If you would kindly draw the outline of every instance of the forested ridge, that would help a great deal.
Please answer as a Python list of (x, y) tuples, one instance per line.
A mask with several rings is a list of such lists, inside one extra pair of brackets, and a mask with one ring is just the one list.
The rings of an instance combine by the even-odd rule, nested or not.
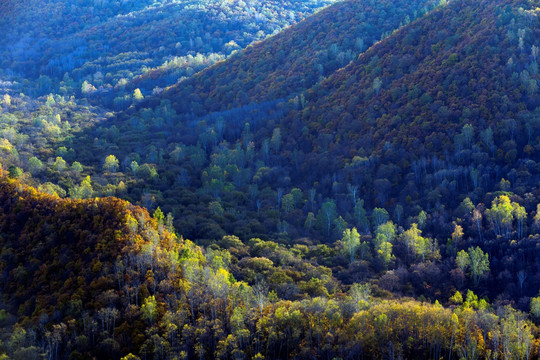
[[(351, 359), (360, 357), (379, 358), (458, 357), (523, 359), (536, 356), (538, 351), (537, 327), (525, 316), (508, 305), (491, 305), (470, 291), (462, 295), (458, 290), (447, 302), (449, 307), (402, 298), (398, 299), (375, 285), (356, 283), (346, 287), (335, 280), (330, 269), (314, 265), (304, 256), (319, 249), (300, 245), (288, 248), (271, 241), (252, 239), (245, 246), (236, 236), (227, 236), (206, 250), (173, 234), (170, 222), (159, 209), (151, 216), (143, 209), (114, 198), (79, 200), (64, 199), (41, 193), (10, 178), (3, 170), (0, 179), (0, 233), (2, 237), (2, 309), (0, 313), (3, 358), (25, 359), (32, 358), (74, 359), (91, 357), (132, 359), (143, 358), (221, 358), (281, 359), (293, 357), (304, 359), (319, 357)], [(280, 299), (275, 290), (276, 279), (282, 279), (282, 287), (298, 286), (301, 290), (290, 300)], [(538, 315), (539, 297), (533, 300), (533, 314)]]
[[(355, 359), (360, 358), (531, 359), (539, 355), (540, 283), (540, 164), (540, 96), (538, 92), (539, 3), (532, 0), (477, 0), (386, 2), (361, 0), (336, 3), (275, 35), (242, 50), (196, 74), (213, 61), (192, 68), (187, 57), (160, 66), (161, 54), (150, 55), (157, 67), (128, 75), (119, 85), (112, 71), (101, 84), (86, 75), (79, 76), (70, 90), (64, 88), (76, 68), (60, 81), (45, 64), (57, 64), (40, 55), (32, 60), (44, 67), (24, 80), (25, 65), (4, 56), (0, 103), (0, 273), (2, 290), (0, 304), (0, 354), (6, 358), (245, 359)], [(159, 10), (178, 7), (181, 18), (189, 6), (178, 2), (141, 3), (138, 10), (125, 1), (108, 7), (102, 3), (81, 1), (81, 6), (93, 6), (100, 15), (76, 36), (100, 44), (103, 28), (122, 32), (126, 21), (141, 22), (140, 35), (148, 31), (146, 21), (156, 16), (164, 30), (173, 13)], [(241, 23), (253, 16), (254, 9), (280, 4), (231, 2), (195, 7), (201, 19), (222, 12), (242, 10)], [(169, 36), (160, 52), (175, 53), (167, 44), (180, 35)], [(36, 11), (18, 14), (31, 20)], [(75, 5), (63, 14), (76, 14)], [(114, 64), (120, 75), (125, 65)]]
[(83, 0), (77, 2), (33, 0), (24, 2), (8, 1), (0, 2), (0, 28), (4, 34), (0, 42), (0, 85), (10, 82), (6, 90), (40, 97), (52, 93), (68, 96), (86, 97), (101, 105), (118, 110), (131, 104), (133, 92), (137, 87), (144, 96), (161, 91), (163, 87), (173, 84), (181, 78), (185, 78), (245, 47), (254, 41), (261, 40), (299, 21), (332, 1), (215, 1), (171, 1), (165, 0), (117, 1)]
[(402, 26), (432, 10), (439, 2), (428, 0), (414, 1), (383, 2), (375, 1), (344, 1), (331, 6), (278, 34), (267, 41), (257, 43), (238, 53), (228, 61), (215, 65), (192, 78), (172, 86), (163, 97), (171, 99), (174, 108), (177, 112), (200, 115), (256, 103), (279, 100), (296, 95), (309, 88), (356, 59), (358, 55)]

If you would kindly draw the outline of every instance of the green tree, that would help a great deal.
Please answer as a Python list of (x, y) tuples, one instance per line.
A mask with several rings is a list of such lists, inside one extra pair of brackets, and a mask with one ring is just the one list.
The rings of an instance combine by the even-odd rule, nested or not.
[(353, 301), (356, 311), (359, 311), (365, 307), (369, 303), (369, 299), (371, 295), (371, 286), (367, 283), (361, 284), (355, 283), (349, 288), (348, 294)]
[(143, 304), (141, 307), (142, 316), (143, 320), (146, 320), (152, 326), (153, 326), (155, 318), (157, 314), (157, 303), (154, 295), (151, 295), (145, 299)]
[(369, 221), (368, 219), (366, 210), (364, 208), (364, 200), (362, 199), (358, 199), (355, 204), (354, 211), (354, 217), (357, 225), (360, 230), (365, 233), (369, 231)]
[(422, 210), (419, 214), (418, 217), (418, 228), (422, 229), (422, 227), (423, 229), (427, 220), (427, 216), (426, 212)]
[(385, 239), (385, 241), (391, 242), (392, 243), (396, 235), (396, 228), (395, 224), (391, 221), (387, 221), (386, 223), (382, 224), (377, 227), (376, 234), (380, 234), (384, 235)]
[(317, 218), (320, 227), (326, 232), (327, 236), (329, 236), (331, 232), (331, 227), (334, 220), (336, 219), (337, 215), (335, 202), (332, 200), (328, 200), (323, 203), (321, 208), (318, 213)]
[(420, 243), (423, 242), (423, 238), (421, 236), (422, 231), (418, 227), (417, 223), (413, 223), (410, 228), (402, 233), (401, 236), (402, 241), (404, 242), (407, 248), (407, 253), (409, 257), (411, 253), (418, 254), (423, 248)]
[(470, 265), (471, 275), (476, 286), (478, 286), (479, 281), (482, 276), (489, 272), (489, 263), (488, 254), (483, 252), (480, 247), (472, 248), (472, 247), (468, 249), (468, 253), (470, 258)]
[(354, 256), (360, 244), (360, 236), (356, 228), (346, 229), (343, 232), (342, 243), (343, 241), (344, 250), (349, 257), (351, 264), (354, 260)]
[(106, 171), (113, 173), (117, 171), (119, 167), (119, 162), (115, 155), (109, 155), (105, 158), (103, 168)]
[(210, 213), (217, 216), (221, 216), (224, 214), (224, 210), (222, 206), (219, 201), (211, 201), (208, 206)]
[(540, 318), (540, 294), (539, 292), (539, 296), (531, 298), (530, 306), (531, 312), (532, 315), (538, 318)]
[(513, 202), (512, 204), (513, 208), (513, 214), (517, 222), (517, 225), (518, 239), (522, 239), (524, 234), (524, 224), (527, 218), (527, 213), (525, 207), (520, 206), (518, 203)]
[(67, 165), (65, 160), (61, 157), (56, 157), (55, 161), (53, 164), (53, 169), (58, 172), (61, 172), (67, 169)]
[(337, 236), (340, 236), (346, 228), (348, 224), (347, 223), (340, 215), (339, 217), (334, 220), (333, 222), (335, 230), (335, 231), (337, 234)]
[(388, 268), (391, 263), (395, 258), (395, 257), (392, 253), (393, 249), (393, 245), (389, 242), (386, 241), (382, 242), (377, 250), (377, 255), (382, 264), (384, 268), (385, 269), (389, 269)]
[(486, 210), (486, 215), (488, 219), (492, 225), (495, 235), (500, 236), (504, 235), (507, 237), (509, 236), (512, 224), (513, 218), (513, 207), (510, 200), (508, 196), (502, 195), (492, 200), (492, 205), (490, 209)]
[(301, 189), (297, 188), (293, 188), (291, 191), (294, 201), (294, 206), (298, 206), (302, 200), (303, 198), (303, 193)]
[(376, 228), (389, 220), (389, 215), (386, 209), (382, 208), (375, 208), (373, 211), (372, 215), (373, 223), (374, 227)]
[(457, 253), (456, 260), (456, 264), (459, 269), (464, 273), (465, 273), (470, 264), (470, 259), (469, 254), (464, 250), (462, 250)]
[(28, 161), (28, 170), (34, 175), (38, 174), (43, 169), (43, 165), (42, 161), (37, 158), (38, 157), (32, 156)]
[(315, 224), (316, 219), (313, 213), (311, 212), (309, 212), (304, 223), (304, 227), (308, 232), (312, 229), (314, 222)]
[(285, 195), (284, 195), (281, 200), (282, 204), (282, 209), (287, 215), (294, 207), (294, 196), (290, 193)]
[(8, 169), (8, 173), (10, 178), (12, 178), (16, 179), (22, 176), (23, 172), (24, 171), (20, 168), (14, 165), (10, 165)]
[(77, 161), (74, 161), (71, 166), (71, 170), (77, 172), (77, 173), (81, 173), (83, 171), (83, 167), (81, 163)]
[(142, 93), (139, 88), (137, 88), (134, 90), (133, 97), (135, 101), (141, 101), (145, 98), (144, 97)]

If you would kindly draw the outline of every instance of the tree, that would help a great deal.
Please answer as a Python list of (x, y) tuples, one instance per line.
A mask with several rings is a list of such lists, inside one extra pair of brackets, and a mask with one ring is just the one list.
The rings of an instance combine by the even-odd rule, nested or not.
[(348, 225), (347, 222), (340, 216), (333, 221), (335, 231), (337, 234), (337, 236), (341, 235)]
[(427, 220), (427, 216), (426, 212), (422, 210), (419, 214), (418, 217), (418, 228), (422, 229), (422, 227), (423, 229)]
[(470, 149), (474, 135), (474, 129), (472, 125), (468, 124), (467, 124), (463, 126), (462, 130), (462, 134), (464, 138), (465, 142), (465, 146)]
[(394, 239), (396, 235), (396, 228), (395, 224), (391, 221), (387, 221), (386, 223), (382, 224), (377, 227), (376, 234), (383, 234), (385, 238), (385, 241), (392, 242), (393, 242)]
[(398, 225), (401, 221), (401, 218), (403, 214), (404, 210), (402, 205), (398, 204), (399, 205), (396, 205), (394, 212), (395, 220)]
[(292, 194), (294, 201), (294, 206), (298, 206), (300, 202), (301, 202), (303, 197), (303, 193), (301, 189), (297, 188), (293, 188), (290, 193)]
[(371, 286), (367, 283), (361, 284), (355, 283), (349, 288), (348, 294), (352, 299), (354, 303), (356, 311), (360, 311), (364, 306), (368, 304), (369, 298), (371, 294)]
[(93, 195), (93, 189), (90, 176), (86, 176), (81, 182), (79, 186), (74, 186), (73, 188), (69, 189), (70, 195), (71, 196), (69, 197), (82, 199), (89, 198)]
[(389, 220), (389, 215), (386, 209), (382, 208), (375, 208), (372, 214), (373, 224), (375, 228)]
[(273, 131), (273, 133), (270, 142), (275, 151), (276, 154), (279, 153), (280, 148), (281, 144), (281, 133), (280, 128), (275, 128)]
[(378, 257), (381, 262), (383, 265), (384, 269), (387, 269), (392, 261), (396, 258), (395, 257), (392, 253), (393, 245), (387, 241), (383, 241), (377, 251)]
[(522, 239), (524, 234), (524, 223), (527, 217), (527, 213), (524, 207), (521, 206), (517, 203), (513, 202), (512, 204), (513, 208), (513, 213), (516, 219), (517, 223), (517, 225), (518, 239)]
[(293, 209), (294, 205), (294, 196), (290, 193), (285, 195), (284, 195), (281, 200), (282, 204), (282, 210), (287, 214)]
[(354, 209), (354, 217), (357, 225), (360, 229), (361, 231), (365, 233), (369, 231), (369, 221), (366, 214), (367, 214), (365, 209), (364, 208), (364, 200), (359, 198), (356, 202)]
[(479, 209), (474, 209), (473, 212), (473, 222), (476, 224), (479, 238), (480, 241), (482, 241), (482, 214)]
[(81, 173), (84, 170), (82, 164), (80, 162), (74, 161), (71, 166), (71, 170), (77, 172), (77, 173)]
[(460, 250), (462, 251), (459, 251), (456, 257), (456, 264), (459, 269), (464, 273), (470, 264), (470, 259), (469, 254), (464, 250)]
[(151, 295), (144, 300), (144, 304), (141, 306), (142, 318), (148, 322), (152, 327), (157, 313), (157, 303), (154, 295)]
[(218, 216), (222, 216), (224, 214), (224, 210), (222, 206), (219, 201), (213, 201), (209, 203), (208, 208), (211, 214)]
[(376, 93), (377, 94), (379, 94), (380, 89), (382, 85), (382, 82), (380, 78), (378, 77), (376, 77), (373, 81), (373, 82), (372, 86)]
[(8, 169), (8, 173), (10, 178), (18, 179), (18, 178), (22, 176), (23, 172), (24, 171), (20, 168), (14, 165), (10, 165)]
[(319, 222), (321, 228), (326, 232), (327, 236), (329, 236), (331, 232), (331, 226), (337, 215), (335, 202), (332, 200), (328, 200), (323, 203), (321, 208), (318, 213), (317, 218)]
[(533, 219), (534, 225), (536, 228), (536, 229), (540, 231), (540, 204), (537, 204), (536, 213)]
[(144, 97), (142, 93), (139, 88), (137, 88), (134, 90), (133, 97), (135, 101), (141, 101), (145, 98)]
[(421, 236), (422, 231), (418, 227), (416, 223), (413, 223), (409, 229), (405, 231), (401, 234), (402, 241), (406, 244), (408, 256), (409, 257), (411, 252), (422, 256), (423, 260), (429, 249), (429, 241)]
[(455, 253), (457, 245), (461, 242), (462, 239), (464, 234), (463, 229), (463, 227), (459, 225), (455, 222), (453, 222), (454, 228), (454, 230), (451, 235), (451, 245), (450, 243), (451, 248), (449, 249), (451, 253)]
[(108, 155), (105, 159), (103, 167), (104, 170), (109, 172), (113, 173), (117, 171), (119, 167), (119, 162), (115, 155)]
[(94, 93), (94, 92), (98, 90), (91, 84), (87, 81), (84, 81), (81, 87), (81, 91), (83, 95), (86, 95)]
[(36, 157), (34, 156), (28, 160), (28, 170), (34, 175), (38, 174), (43, 168), (43, 162)]
[(532, 315), (538, 318), (540, 318), (540, 294), (539, 292), (539, 296), (531, 298), (530, 306), (531, 312)]
[(349, 257), (351, 264), (354, 260), (354, 256), (360, 244), (360, 236), (356, 228), (351, 229), (345, 229), (343, 233), (342, 241), (344, 245), (344, 250)]
[(468, 249), (468, 253), (470, 258), (470, 264), (471, 274), (474, 282), (477, 287), (481, 277), (489, 271), (489, 263), (488, 254), (483, 252), (480, 247), (477, 246), (476, 248), (472, 248), (472, 247)]
[(306, 217), (306, 219), (304, 225), (305, 229), (309, 232), (313, 226), (313, 225), (316, 220), (316, 219), (313, 213), (311, 212), (310, 211)]
[(56, 157), (55, 161), (53, 164), (53, 169), (56, 171), (61, 172), (68, 168), (65, 160), (61, 157)]
[(513, 219), (513, 208), (509, 197), (505, 195), (501, 195), (492, 201), (492, 207), (486, 211), (486, 215), (489, 221), (491, 222), (495, 235), (500, 236), (504, 235), (508, 237), (510, 232)]

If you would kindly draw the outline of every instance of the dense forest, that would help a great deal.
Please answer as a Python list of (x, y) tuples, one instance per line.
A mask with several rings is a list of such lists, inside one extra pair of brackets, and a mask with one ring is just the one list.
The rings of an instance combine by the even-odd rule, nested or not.
[[(399, 280), (383, 279), (378, 284), (356, 283), (344, 287), (332, 274), (332, 270), (315, 261), (334, 251), (325, 247), (300, 244), (290, 247), (254, 238), (245, 244), (236, 236), (227, 236), (205, 249), (174, 235), (170, 215), (165, 217), (159, 208), (150, 216), (146, 210), (115, 198), (72, 200), (42, 193), (11, 178), (3, 170), (0, 177), (2, 252), (1, 260), (3, 301), (0, 313), (2, 359), (35, 359), (44, 356), (51, 359), (119, 358), (126, 359), (152, 358), (165, 359), (217, 358), (221, 359), (344, 358), (438, 358), (442, 357), (523, 359), (536, 356), (538, 351), (537, 328), (526, 316), (509, 305), (491, 304), (470, 290), (455, 293), (445, 301), (450, 306), (404, 298), (396, 299), (381, 282), (398, 284)], [(477, 247), (458, 253), (457, 266), (470, 269), (475, 282), (489, 267), (487, 256)], [(360, 238), (357, 230), (344, 231), (345, 262), (354, 259), (355, 242)], [(539, 297), (533, 299), (532, 314), (540, 317)]]
[[(33, 1), (31, 5), (1, 4), (16, 20), (13, 27), (1, 16), (0, 24), (7, 34), (0, 42), (0, 155), (0, 359), (79, 359), (94, 358), (135, 359), (404, 359), (531, 359), (540, 355), (540, 99), (537, 57), (540, 44), (540, 8), (537, 0), (372, 1), (350, 0), (336, 3), (289, 27), (328, 2), (119, 2), (81, 1), (70, 7), (60, 2)], [(41, 11), (58, 14), (31, 25)], [(89, 8), (95, 16), (82, 23), (75, 21)], [(36, 34), (20, 38), (26, 25)]]
[(0, 3), (0, 28), (4, 35), (0, 41), (0, 79), (15, 83), (13, 91), (22, 91), (28, 95), (39, 96), (53, 93), (65, 96), (97, 97), (99, 104), (120, 109), (128, 103), (136, 87), (144, 95), (151, 94), (225, 58), (235, 51), (286, 28), (332, 2), (331, 0), (287, 1), (203, 1), (199, 0), (181, 1), (158, 0), (122, 1), (80, 0), (75, 3), (66, 0), (56, 1), (33, 0), (24, 2), (8, 1)]

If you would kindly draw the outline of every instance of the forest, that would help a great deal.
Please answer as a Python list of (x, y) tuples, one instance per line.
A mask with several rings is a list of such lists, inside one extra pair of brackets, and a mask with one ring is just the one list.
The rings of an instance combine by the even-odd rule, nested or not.
[[(173, 1), (105, 4), (98, 1), (82, 1), (70, 8), (57, 3), (63, 17), (51, 17), (35, 33), (69, 49), (51, 54), (36, 46), (30, 56), (14, 50), (19, 27), (14, 27), (1, 41), (0, 102), (0, 359), (361, 359), (532, 359), (540, 353), (540, 95), (538, 91), (539, 5), (535, 0), (374, 1), (346, 0), (315, 11), (331, 2), (284, 3), (230, 2), (199, 5)], [(70, 54), (71, 39), (85, 39), (89, 49), (107, 48), (110, 57), (89, 53), (75, 55), (85, 63), (63, 68), (54, 60)], [(29, 26), (40, 11), (52, 11), (55, 2), (34, 1), (32, 6), (10, 8), (18, 26)], [(56, 27), (77, 18), (85, 7), (96, 9), (86, 28)], [(151, 25), (171, 33), (161, 42), (141, 43)], [(210, 34), (200, 49), (185, 37), (187, 27)], [(120, 31), (115, 44), (105, 44), (103, 31)], [(97, 82), (95, 72), (108, 75)]]
[(328, 4), (333, 0), (283, 1), (204, 1), (200, 0), (178, 1), (165, 0), (115, 1), (92, 0), (62, 1), (33, 0), (25, 2), (3, 2), (0, 6), (0, 28), (5, 35), (0, 40), (0, 75), (16, 85), (12, 90), (36, 97), (53, 93), (68, 97), (73, 95), (86, 98), (99, 97), (96, 103), (121, 110), (132, 97), (133, 90), (138, 87), (144, 95), (158, 92), (182, 78), (186, 78), (256, 41), (261, 40), (299, 21)]

